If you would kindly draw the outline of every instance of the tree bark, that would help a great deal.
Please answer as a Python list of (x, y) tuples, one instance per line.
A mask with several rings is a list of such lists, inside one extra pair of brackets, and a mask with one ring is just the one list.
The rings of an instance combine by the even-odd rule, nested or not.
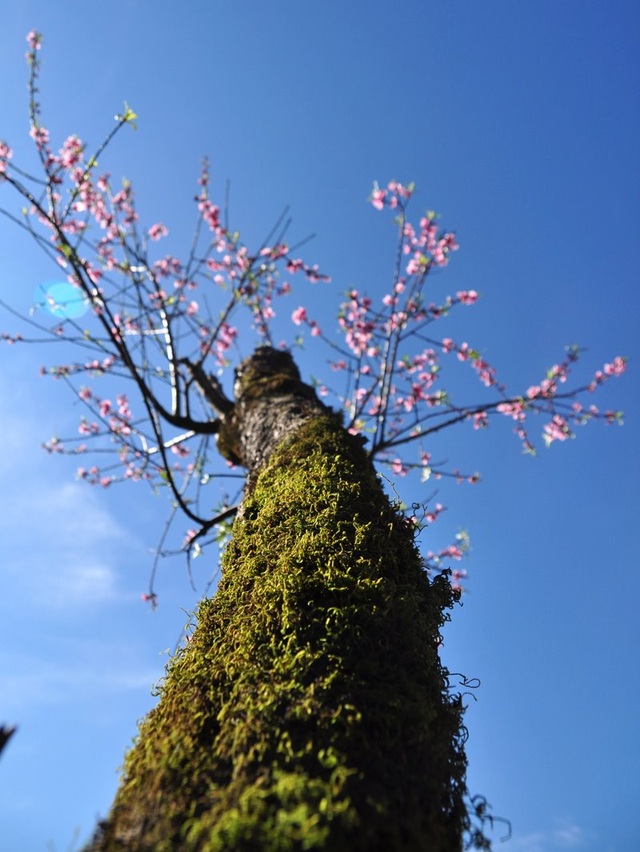
[(100, 825), (90, 850), (329, 850), (333, 852), (460, 849), (467, 822), (460, 699), (449, 695), (447, 674), (438, 657), (439, 632), (454, 598), (445, 577), (428, 580), (415, 547), (413, 526), (391, 505), (359, 438), (347, 434), (338, 417), (318, 400), (312, 388), (302, 383), (290, 355), (263, 347), (243, 364), (237, 375), (234, 408), (224, 416), (219, 438), (220, 452), (249, 469), (245, 500), (224, 556), (222, 578), (215, 596), (200, 605), (194, 636), (170, 661), (158, 704), (141, 724), (138, 738), (126, 759), (122, 781), (108, 819)]

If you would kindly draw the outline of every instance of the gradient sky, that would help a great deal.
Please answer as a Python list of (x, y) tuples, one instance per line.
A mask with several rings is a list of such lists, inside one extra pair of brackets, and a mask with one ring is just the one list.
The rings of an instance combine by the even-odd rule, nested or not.
[[(315, 0), (258, 2), (112, 0), (108, 5), (66, 0), (4, 0), (0, 31), (1, 135), (12, 145), (17, 164), (33, 162), (27, 139), (25, 33), (33, 27), (43, 32), (42, 119), (59, 143), (72, 131), (96, 145), (126, 99), (139, 115), (139, 131), (121, 135), (103, 166), (134, 181), (143, 219), (167, 223), (176, 253), (187, 253), (194, 217), (192, 202), (201, 155), (211, 157), (214, 193), (231, 183), (231, 220), (250, 243), (261, 240), (285, 205), (293, 209), (293, 236), (318, 235), (303, 251), (334, 279), (306, 300), (327, 327), (343, 291), (352, 285), (380, 297), (386, 290), (393, 264), (394, 231), (366, 202), (373, 181), (416, 181), (415, 213), (433, 207), (456, 232), (462, 247), (437, 283), (448, 291), (475, 287), (483, 298), (451, 322), (451, 335), (480, 347), (513, 391), (527, 389), (575, 342), (587, 347), (582, 378), (619, 353), (630, 357), (630, 370), (592, 401), (626, 411), (624, 428), (591, 424), (572, 441), (525, 458), (506, 420), (479, 434), (466, 427), (434, 440), (434, 453), (484, 476), (481, 485), (441, 490), (449, 511), (421, 537), (426, 550), (445, 544), (460, 527), (471, 533), (468, 591), (446, 632), (445, 658), (450, 668), (482, 681), (467, 714), (470, 788), (512, 823), (512, 839), (495, 844), (508, 852), (632, 852), (638, 843), (639, 568), (636, 539), (639, 515), (638, 384), (640, 173), (640, 12), (637, 2), (470, 0), (454, 3)], [(41, 453), (40, 441), (73, 431), (78, 415), (63, 387), (38, 377), (39, 364), (56, 359), (42, 348), (0, 347), (1, 512), (0, 517), (0, 720), (21, 728), (0, 759), (0, 852), (76, 849), (111, 803), (124, 750), (153, 699), (151, 691), (196, 601), (180, 559), (162, 565), (157, 584), (161, 607), (153, 613), (141, 603), (166, 505), (140, 488), (97, 491), (74, 481), (75, 463)], [(36, 287), (53, 272), (46, 258), (4, 219), (0, 219), (0, 296), (26, 313)], [(214, 552), (196, 564), (195, 578), (200, 594), (216, 569)], [(19, 201), (0, 185), (0, 207), (19, 211)], [(299, 360), (304, 373), (319, 369), (310, 346)], [(405, 499), (425, 499), (430, 493), (403, 482)], [(16, 324), (2, 312), (0, 331)]]

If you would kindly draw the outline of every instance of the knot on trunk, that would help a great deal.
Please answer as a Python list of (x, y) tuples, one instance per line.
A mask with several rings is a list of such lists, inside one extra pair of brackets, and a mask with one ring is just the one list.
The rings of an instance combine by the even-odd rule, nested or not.
[(223, 417), (218, 435), (218, 448), (222, 455), (233, 463), (247, 468), (252, 479), (281, 441), (312, 418), (332, 412), (318, 398), (315, 389), (301, 380), (300, 373), (290, 353), (262, 345), (236, 369), (234, 389), (235, 400), (233, 408)]

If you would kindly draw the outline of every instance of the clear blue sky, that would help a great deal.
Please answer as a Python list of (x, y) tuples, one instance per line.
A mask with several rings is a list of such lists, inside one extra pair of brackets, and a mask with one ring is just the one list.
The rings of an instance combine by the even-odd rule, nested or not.
[[(231, 221), (251, 240), (261, 239), (285, 204), (293, 208), (295, 235), (318, 234), (305, 256), (334, 276), (331, 288), (313, 291), (326, 326), (343, 290), (353, 285), (380, 296), (387, 288), (393, 257), (393, 230), (364, 202), (374, 180), (416, 181), (415, 210), (434, 207), (457, 232), (462, 247), (441, 280), (448, 290), (476, 288), (483, 299), (452, 323), (451, 334), (479, 346), (514, 390), (529, 387), (574, 341), (588, 347), (585, 363), (594, 369), (617, 353), (630, 356), (630, 370), (594, 402), (626, 410), (625, 428), (591, 425), (573, 441), (524, 458), (506, 420), (479, 434), (465, 428), (434, 442), (434, 452), (484, 476), (476, 488), (442, 489), (449, 511), (423, 538), (425, 548), (438, 547), (462, 526), (471, 532), (468, 591), (447, 632), (444, 654), (451, 668), (483, 681), (468, 712), (469, 786), (513, 824), (506, 852), (629, 852), (638, 848), (639, 689), (638, 420), (640, 161), (640, 11), (636, 2), (467, 0), (458, 3), (408, 2), (194, 2), (4, 0), (0, 32), (1, 136), (11, 142), (18, 162), (27, 158), (25, 34), (32, 27), (44, 32), (43, 119), (59, 143), (72, 131), (93, 143), (100, 141), (126, 98), (140, 116), (138, 132), (121, 137), (104, 167), (133, 180), (147, 224), (162, 220), (169, 226), (176, 251), (188, 251), (195, 179), (202, 154), (210, 154), (215, 188), (232, 181)], [(1, 513), (0, 720), (21, 727), (0, 761), (0, 852), (66, 851), (85, 838), (114, 795), (119, 764), (140, 718), (154, 702), (151, 691), (195, 601), (180, 561), (164, 565), (158, 580), (161, 607), (153, 614), (140, 601), (166, 507), (141, 489), (96, 491), (74, 481), (75, 465), (40, 452), (40, 441), (72, 430), (78, 418), (63, 387), (37, 377), (46, 351), (0, 348)], [(0, 219), (0, 295), (24, 310), (51, 268), (31, 243)], [(215, 568), (213, 552), (195, 567), (200, 591)], [(16, 204), (0, 186), (0, 207)], [(416, 487), (404, 495), (409, 500), (427, 496)], [(300, 366), (318, 372), (311, 353)]]

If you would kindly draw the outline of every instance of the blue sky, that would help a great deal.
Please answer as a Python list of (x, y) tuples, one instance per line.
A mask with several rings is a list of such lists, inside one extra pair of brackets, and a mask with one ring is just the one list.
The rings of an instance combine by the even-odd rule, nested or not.
[[(626, 411), (624, 429), (593, 424), (568, 443), (525, 458), (506, 421), (478, 434), (467, 427), (434, 440), (434, 452), (484, 476), (480, 486), (445, 489), (438, 496), (450, 509), (422, 538), (426, 550), (440, 546), (461, 527), (471, 532), (468, 591), (446, 634), (445, 657), (451, 668), (483, 682), (468, 710), (469, 786), (513, 824), (507, 852), (562, 850), (628, 852), (637, 842), (639, 573), (635, 531), (638, 524), (638, 292), (640, 199), (640, 12), (634, 2), (513, 3), (508, 0), (346, 4), (328, 0), (183, 4), (114, 0), (106, 7), (65, 0), (4, 0), (0, 47), (3, 94), (0, 135), (12, 144), (17, 162), (29, 163), (24, 35), (34, 27), (44, 32), (43, 119), (59, 143), (72, 131), (97, 144), (126, 99), (140, 115), (138, 132), (121, 136), (104, 166), (134, 181), (143, 219), (167, 223), (176, 252), (187, 252), (193, 220), (192, 200), (201, 155), (211, 156), (214, 192), (231, 182), (231, 218), (249, 242), (261, 240), (285, 204), (294, 214), (293, 236), (317, 235), (304, 254), (333, 276), (333, 284), (311, 291), (308, 303), (327, 326), (343, 291), (352, 286), (384, 294), (393, 265), (394, 232), (365, 202), (373, 181), (416, 181), (415, 211), (433, 207), (457, 233), (461, 248), (437, 284), (448, 291), (475, 287), (483, 298), (451, 322), (451, 335), (479, 346), (514, 391), (530, 386), (574, 341), (586, 347), (584, 377), (618, 353), (630, 356), (630, 370), (593, 402)], [(2, 347), (0, 357), (3, 510), (0, 519), (0, 719), (21, 727), (0, 760), (0, 850), (67, 850), (86, 837), (113, 797), (122, 756), (139, 719), (154, 702), (151, 692), (196, 600), (180, 560), (163, 565), (158, 580), (160, 607), (154, 614), (141, 603), (166, 505), (141, 489), (97, 491), (74, 481), (75, 464), (40, 452), (40, 441), (74, 429), (78, 417), (62, 387), (38, 377), (38, 367), (55, 356), (34, 348)], [(23, 311), (52, 269), (31, 243), (0, 219), (0, 296)], [(195, 579), (201, 592), (216, 569), (214, 552), (197, 563)], [(318, 371), (311, 347), (299, 358), (303, 371)], [(405, 499), (425, 499), (425, 490), (403, 481)], [(0, 186), (0, 207), (19, 205)], [(2, 314), (2, 330), (14, 322)]]

